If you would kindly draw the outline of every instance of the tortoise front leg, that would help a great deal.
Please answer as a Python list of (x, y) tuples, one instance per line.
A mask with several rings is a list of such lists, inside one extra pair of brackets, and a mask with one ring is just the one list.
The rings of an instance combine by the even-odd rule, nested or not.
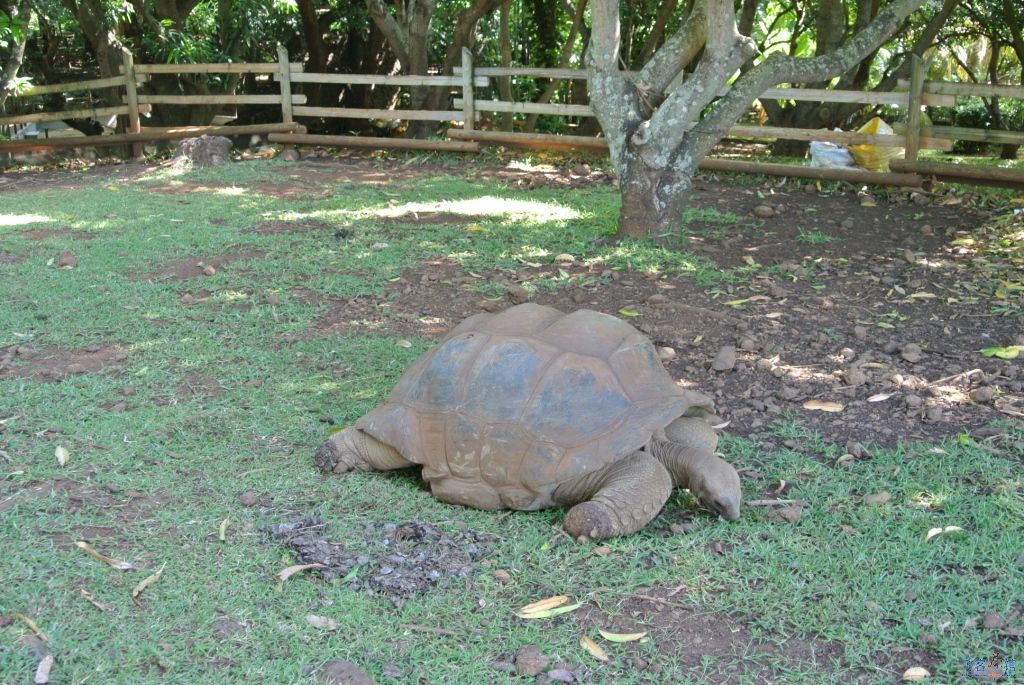
[(350, 471), (391, 470), (409, 467), (414, 465), (391, 447), (379, 441), (357, 428), (349, 427), (332, 435), (318, 450), (315, 456), (315, 463), (322, 472), (346, 473)]
[(672, 487), (671, 475), (661, 463), (643, 451), (637, 451), (599, 471), (562, 484), (555, 490), (553, 498), (556, 503), (573, 506), (563, 520), (563, 528), (575, 538), (584, 536), (593, 540), (632, 533), (646, 526), (659, 512), (669, 497)]

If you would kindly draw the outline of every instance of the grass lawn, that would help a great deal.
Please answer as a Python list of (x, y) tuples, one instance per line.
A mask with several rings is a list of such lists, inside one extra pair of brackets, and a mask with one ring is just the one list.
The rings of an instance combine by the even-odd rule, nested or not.
[[(600, 545), (576, 543), (558, 531), (562, 511), (503, 514), (449, 506), (432, 500), (412, 473), (322, 478), (311, 457), (335, 426), (344, 426), (381, 402), (405, 367), (432, 343), (426, 337), (384, 335), (356, 321), (344, 335), (317, 330), (324, 298), (378, 297), (407, 270), (429, 260), (445, 260), (475, 274), (515, 268), (527, 261), (569, 252), (614, 269), (690, 276), (710, 285), (744, 276), (716, 269), (704, 259), (651, 247), (594, 242), (613, 233), (619, 200), (613, 187), (517, 191), (456, 175), (400, 176), (378, 183), (319, 181), (297, 164), (255, 161), (205, 171), (155, 168), (127, 177), (69, 172), (0, 195), (0, 350), (13, 361), (0, 386), (0, 684), (29, 683), (45, 649), (55, 657), (51, 683), (313, 683), (325, 661), (350, 659), (379, 683), (532, 682), (514, 671), (516, 651), (533, 644), (548, 661), (541, 674), (560, 669), (587, 683), (891, 683), (910, 667), (925, 666), (938, 683), (963, 682), (964, 659), (1024, 657), (1020, 640), (1024, 603), (1024, 478), (1019, 455), (996, 452), (965, 434), (936, 444), (902, 444), (848, 464), (836, 464), (843, 452), (788, 418), (773, 427), (795, 447), (769, 454), (745, 439), (722, 437), (721, 452), (735, 467), (792, 484), (783, 496), (807, 502), (798, 521), (773, 520), (767, 507), (748, 507), (734, 524), (694, 512), (680, 534), (664, 523)], [(492, 535), (468, 574), (398, 600), (359, 586), (382, 547), (387, 523), (424, 520), (455, 540), (466, 529)], [(313, 513), (323, 516), (329, 537), (369, 560), (340, 581), (305, 572), (280, 582), (276, 575), (296, 560), (265, 528)], [(540, 621), (518, 618), (515, 608), (559, 593), (584, 604), (576, 611)], [(615, 643), (599, 638), (598, 629), (648, 632), (646, 641)], [(135, 567), (118, 571), (74, 545), (83, 539), (99, 552)], [(394, 217), (409, 212), (444, 213), (447, 220), (412, 225)], [(678, 491), (665, 511), (690, 513), (695, 503)], [(601, 662), (580, 644), (585, 635), (600, 643), (609, 659)], [(283, 222), (311, 225), (317, 230), (267, 230)], [(74, 268), (57, 268), (62, 250), (74, 253)], [(133, 598), (133, 589), (160, 569), (162, 574)], [(744, 477), (752, 499), (760, 486)]]

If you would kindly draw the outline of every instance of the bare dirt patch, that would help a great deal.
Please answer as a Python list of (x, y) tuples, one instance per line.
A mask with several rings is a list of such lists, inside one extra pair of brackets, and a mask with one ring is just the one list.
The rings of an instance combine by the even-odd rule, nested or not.
[(159, 270), (145, 275), (136, 277), (135, 280), (186, 280), (210, 275), (206, 269), (210, 266), (218, 272), (227, 264), (236, 261), (265, 258), (265, 253), (254, 251), (239, 251), (208, 257), (195, 257), (176, 260), (169, 263)]
[(93, 346), (79, 350), (69, 350), (55, 347), (33, 348), (22, 346), (11, 346), (0, 349), (0, 379), (11, 378), (29, 378), (46, 382), (60, 381), (70, 376), (99, 372), (119, 366), (129, 356), (126, 350), (116, 346)]
[(384, 225), (397, 224), (448, 224), (461, 225), (484, 220), (488, 217), (476, 215), (458, 214), (443, 212), (421, 212), (410, 211), (397, 215), (382, 216), (375, 218), (375, 223)]
[(19, 263), (27, 259), (27, 256), (8, 252), (0, 251), (0, 265), (10, 265)]
[(22, 231), (17, 235), (29, 240), (40, 240), (53, 237), (58, 237), (69, 238), (77, 240), (92, 240), (94, 236), (82, 233), (77, 233), (69, 229), (34, 229), (30, 230)]
[(328, 231), (334, 229), (333, 225), (327, 222), (321, 221), (297, 221), (263, 220), (247, 232), (260, 234), (303, 233), (317, 231)]
[(417, 521), (401, 523), (367, 522), (361, 540), (346, 539), (344, 543), (330, 541), (328, 527), (316, 513), (294, 522), (275, 525), (266, 529), (274, 539), (280, 541), (294, 553), (297, 564), (324, 564), (314, 571), (328, 580), (347, 579), (350, 587), (383, 594), (399, 606), (406, 597), (451, 584), (474, 574), (475, 563), (481, 559), (494, 537), (464, 529), (450, 535), (425, 522)]

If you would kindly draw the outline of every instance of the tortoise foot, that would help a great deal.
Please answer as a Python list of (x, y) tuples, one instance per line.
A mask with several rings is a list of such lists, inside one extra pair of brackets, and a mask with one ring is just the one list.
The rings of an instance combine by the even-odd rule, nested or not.
[(588, 501), (573, 506), (566, 515), (563, 521), (563, 527), (568, 534), (575, 538), (585, 537), (594, 540), (606, 538), (620, 534), (621, 525), (608, 506), (596, 501)]

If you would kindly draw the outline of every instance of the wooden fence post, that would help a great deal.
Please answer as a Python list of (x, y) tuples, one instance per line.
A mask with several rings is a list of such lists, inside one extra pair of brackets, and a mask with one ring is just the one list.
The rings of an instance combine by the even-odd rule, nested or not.
[(908, 98), (908, 111), (906, 128), (905, 161), (917, 161), (920, 145), (922, 114), (922, 101), (925, 73), (925, 62), (919, 55), (911, 55), (911, 74)]
[[(291, 84), (291, 74), (289, 56), (287, 49), (279, 43), (277, 47), (278, 61), (278, 77), (280, 85), (280, 91), (282, 115), (282, 122), (288, 124), (294, 123)], [(297, 161), (298, 157), (293, 146), (286, 145), (282, 151), (282, 158)]]
[[(141, 133), (141, 123), (137, 90), (136, 74), (133, 55), (128, 49), (122, 49), (123, 69), (125, 79), (126, 101), (128, 108), (128, 133), (135, 134)], [(141, 159), (143, 155), (143, 144), (135, 141), (132, 145), (132, 154), (134, 159)]]
[(463, 47), (462, 52), (462, 64), (463, 116), (463, 122), (464, 130), (473, 130), (475, 127), (475, 103), (473, 79), (474, 75), (473, 70), (473, 62), (472, 53), (470, 49)]

